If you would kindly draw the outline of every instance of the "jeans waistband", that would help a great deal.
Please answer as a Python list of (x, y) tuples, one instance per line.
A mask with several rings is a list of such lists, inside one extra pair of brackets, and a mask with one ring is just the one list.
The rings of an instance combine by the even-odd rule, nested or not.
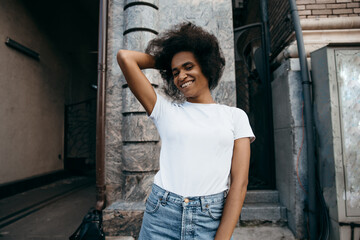
[(227, 194), (228, 191), (225, 191), (215, 194), (203, 196), (189, 197), (184, 197), (168, 191), (155, 184), (153, 184), (152, 189), (152, 193), (156, 195), (164, 205), (168, 201), (169, 201), (179, 205), (196, 206), (202, 206), (214, 204), (219, 204), (225, 201)]

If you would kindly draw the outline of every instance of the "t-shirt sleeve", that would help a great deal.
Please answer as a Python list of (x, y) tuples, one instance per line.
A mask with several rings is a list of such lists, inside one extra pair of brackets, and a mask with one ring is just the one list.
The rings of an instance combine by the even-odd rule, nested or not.
[(250, 142), (252, 142), (255, 140), (255, 136), (251, 128), (247, 114), (242, 110), (237, 108), (234, 108), (233, 114), (234, 128), (234, 140), (241, 138), (248, 137), (250, 138)]
[(157, 98), (155, 105), (149, 117), (156, 123), (159, 120), (166, 110), (167, 106), (168, 108), (169, 103), (166, 99), (156, 92)]

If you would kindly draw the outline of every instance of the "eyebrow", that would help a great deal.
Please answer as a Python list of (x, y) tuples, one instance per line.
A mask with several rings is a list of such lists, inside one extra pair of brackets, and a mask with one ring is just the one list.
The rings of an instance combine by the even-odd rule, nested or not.
[[(184, 63), (180, 66), (185, 67), (187, 65), (191, 64), (195, 64), (193, 62), (189, 61)], [(177, 69), (177, 68), (173, 68), (172, 71), (178, 70)]]

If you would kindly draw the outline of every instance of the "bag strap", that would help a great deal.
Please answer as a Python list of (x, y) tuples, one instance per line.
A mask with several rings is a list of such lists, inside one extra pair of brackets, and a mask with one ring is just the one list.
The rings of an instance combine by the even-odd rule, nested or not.
[[(82, 240), (82, 239), (86, 233), (89, 227), (89, 225), (88, 224), (84, 224), (84, 221), (77, 229), (69, 238), (69, 240)], [(82, 226), (84, 226), (84, 227), (82, 230)]]
[(83, 240), (83, 238), (87, 231), (89, 227), (89, 224), (84, 224), (84, 228), (80, 230), (80, 235), (79, 233), (78, 239), (75, 240)]
[(76, 238), (75, 238), (82, 226), (83, 226), (84, 222), (83, 221), (80, 225), (75, 231), (69, 238), (69, 240), (76, 240)]
[[(69, 240), (82, 240), (82, 239), (86, 233), (89, 227), (90, 226), (86, 223), (93, 222), (98, 222), (99, 224), (100, 229), (98, 230), (102, 230), (102, 220), (101, 213), (93, 209), (90, 209), (90, 210), (86, 216), (84, 218), (81, 224), (80, 225), (76, 230), (69, 238)], [(96, 216), (94, 220), (94, 217), (90, 218), (92, 216)], [(83, 230), (82, 228), (83, 226)]]

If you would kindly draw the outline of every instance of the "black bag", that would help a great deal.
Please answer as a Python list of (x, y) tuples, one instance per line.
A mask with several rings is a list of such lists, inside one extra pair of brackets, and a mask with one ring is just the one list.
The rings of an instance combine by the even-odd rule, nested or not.
[(83, 219), (82, 223), (80, 225), (76, 230), (69, 238), (69, 240), (105, 240), (105, 235), (102, 228), (102, 212), (94, 209), (92, 207)]

